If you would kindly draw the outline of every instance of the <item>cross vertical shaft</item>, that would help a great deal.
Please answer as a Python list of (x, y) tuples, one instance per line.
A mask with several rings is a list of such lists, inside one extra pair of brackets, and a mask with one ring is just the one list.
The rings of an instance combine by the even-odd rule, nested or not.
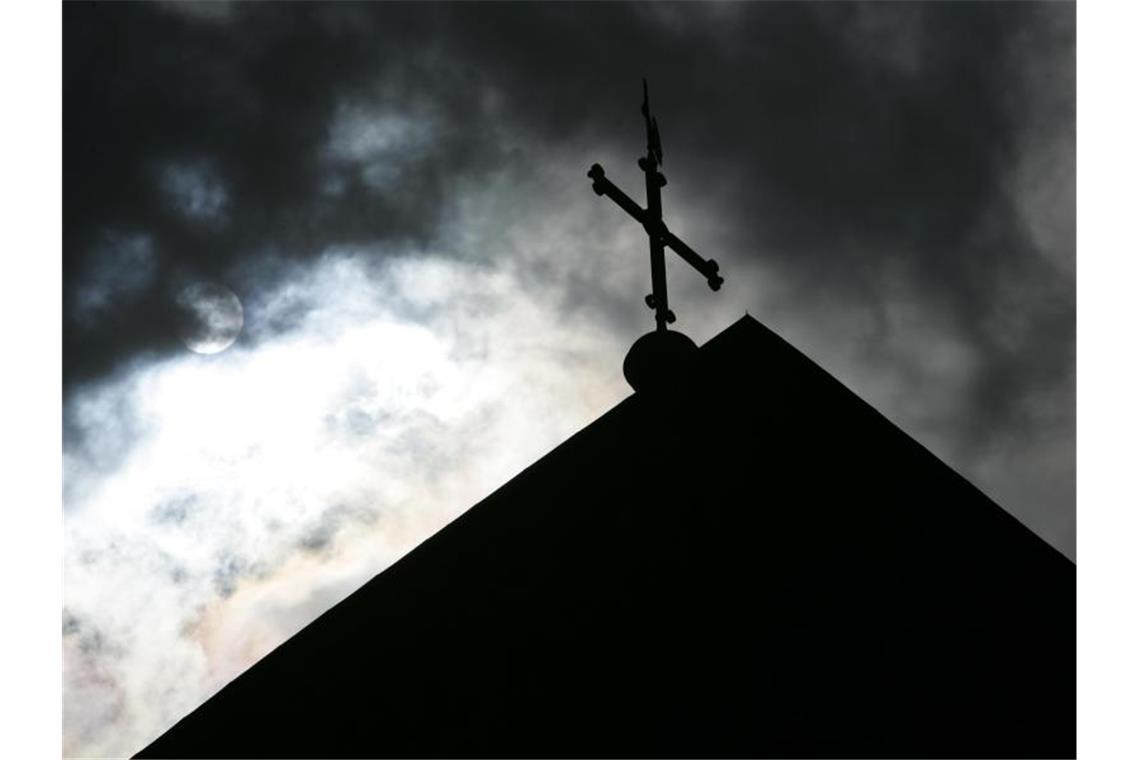
[(662, 157), (662, 152), (657, 124), (650, 112), (647, 81), (643, 78), (643, 103), (641, 109), (646, 124), (646, 155), (637, 162), (645, 175), (647, 206), (647, 220), (643, 222), (649, 236), (652, 292), (647, 304), (655, 310), (656, 330), (661, 331), (667, 330), (667, 324), (674, 321), (675, 317), (669, 309), (664, 256), (664, 243), (659, 232), (664, 227), (661, 197), (661, 189), (666, 183), (665, 176), (658, 170)]
[[(674, 320), (669, 309), (664, 253), (665, 247), (660, 235), (649, 234), (652, 293), (650, 306), (655, 309), (656, 329), (662, 331), (667, 329), (666, 325)], [(641, 162), (645, 175), (648, 204), (647, 214), (649, 225), (656, 227), (663, 223), (661, 197), (661, 187), (666, 179), (658, 170), (652, 148)]]

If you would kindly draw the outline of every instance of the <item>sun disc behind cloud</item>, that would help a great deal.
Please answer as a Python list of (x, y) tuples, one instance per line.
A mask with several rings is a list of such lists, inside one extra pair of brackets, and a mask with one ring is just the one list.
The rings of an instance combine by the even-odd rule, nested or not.
[(176, 302), (179, 310), (180, 324), (179, 332), (182, 342), (193, 352), (206, 355), (218, 353), (230, 347), (240, 335), (244, 322), (244, 312), (241, 302), (233, 291), (219, 284), (199, 281), (183, 286), (176, 295)]

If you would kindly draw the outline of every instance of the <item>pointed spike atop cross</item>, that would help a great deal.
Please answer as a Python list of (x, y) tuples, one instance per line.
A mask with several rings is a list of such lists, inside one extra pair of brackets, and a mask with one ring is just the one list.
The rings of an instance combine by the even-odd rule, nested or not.
[(647, 153), (654, 158), (658, 165), (663, 165), (663, 153), (661, 145), (659, 132), (656, 119), (652, 117), (649, 104), (649, 100), (647, 80), (643, 77), (643, 96), (642, 113), (645, 119), (647, 134)]
[(659, 169), (663, 159), (657, 122), (650, 112), (647, 81), (643, 78), (643, 96), (642, 113), (645, 119), (647, 139), (646, 155), (638, 160), (638, 165), (645, 174), (647, 208), (643, 209), (606, 177), (602, 165), (594, 163), (587, 175), (593, 182), (593, 189), (597, 195), (606, 195), (644, 227), (650, 242), (652, 293), (646, 296), (645, 302), (655, 313), (657, 330), (662, 331), (677, 318), (669, 308), (665, 273), (664, 248), (670, 248), (705, 277), (711, 290), (718, 291), (723, 283), (718, 264), (712, 259), (704, 259), (685, 243), (668, 230), (662, 218), (661, 189), (667, 181)]

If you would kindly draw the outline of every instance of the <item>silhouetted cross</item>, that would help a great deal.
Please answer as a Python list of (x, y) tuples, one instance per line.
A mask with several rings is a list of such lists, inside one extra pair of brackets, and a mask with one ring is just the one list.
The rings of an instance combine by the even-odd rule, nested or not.
[(711, 259), (705, 260), (667, 229), (662, 219), (661, 189), (666, 183), (666, 177), (658, 170), (662, 162), (662, 152), (656, 119), (650, 115), (647, 81), (643, 79), (644, 100), (641, 109), (645, 119), (647, 136), (647, 155), (638, 159), (638, 165), (645, 174), (648, 209), (644, 209), (606, 178), (604, 169), (596, 162), (590, 169), (587, 176), (593, 180), (593, 189), (599, 195), (607, 196), (643, 225), (649, 237), (650, 245), (652, 293), (645, 297), (646, 304), (655, 311), (657, 330), (664, 331), (667, 323), (675, 322), (676, 317), (669, 308), (665, 273), (664, 248), (669, 247), (704, 276), (712, 290), (718, 290), (723, 282), (717, 263)]

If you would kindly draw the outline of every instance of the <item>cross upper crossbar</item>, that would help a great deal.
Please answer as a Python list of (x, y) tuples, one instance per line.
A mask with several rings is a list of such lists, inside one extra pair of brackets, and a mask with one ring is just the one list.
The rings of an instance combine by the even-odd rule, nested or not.
[(595, 162), (586, 175), (592, 180), (595, 194), (607, 196), (643, 226), (650, 240), (652, 292), (645, 300), (648, 306), (654, 310), (658, 330), (665, 330), (667, 324), (675, 321), (676, 317), (669, 308), (665, 274), (664, 247), (670, 248), (705, 277), (711, 290), (718, 291), (724, 279), (719, 275), (719, 265), (712, 259), (704, 259), (669, 230), (662, 219), (661, 189), (666, 183), (665, 176), (658, 170), (663, 157), (656, 119), (650, 115), (647, 83), (643, 80), (644, 96), (642, 111), (646, 121), (647, 143), (647, 154), (638, 160), (638, 164), (645, 174), (648, 206), (645, 210), (608, 179), (602, 166)]

